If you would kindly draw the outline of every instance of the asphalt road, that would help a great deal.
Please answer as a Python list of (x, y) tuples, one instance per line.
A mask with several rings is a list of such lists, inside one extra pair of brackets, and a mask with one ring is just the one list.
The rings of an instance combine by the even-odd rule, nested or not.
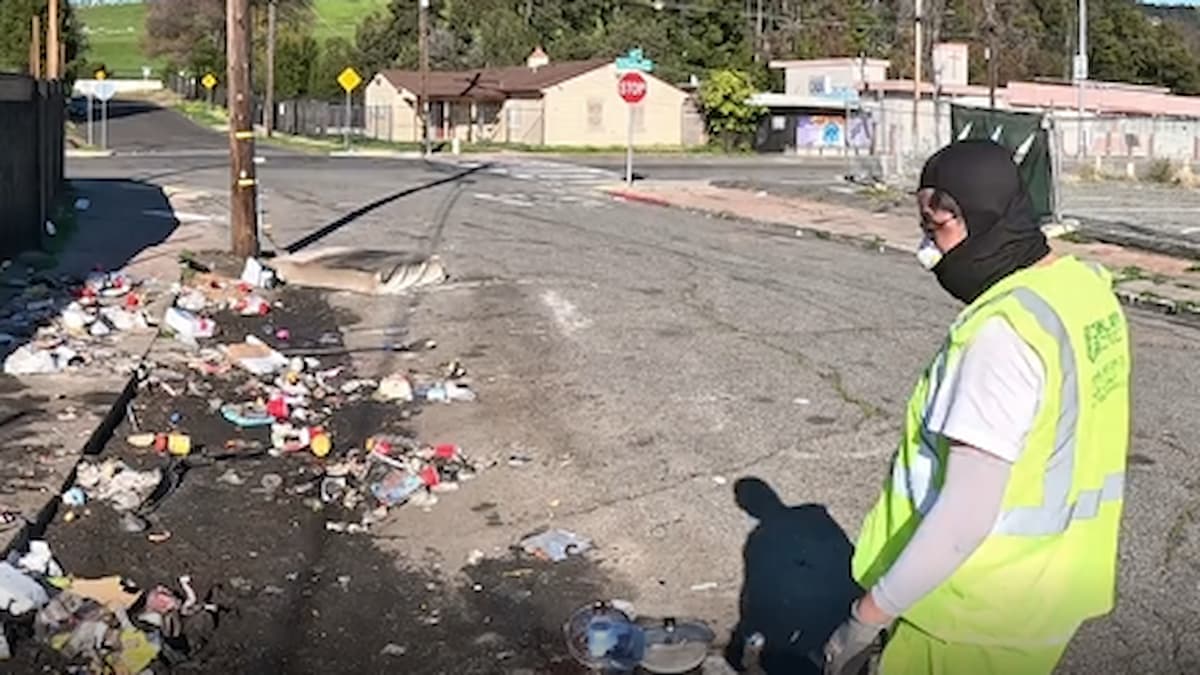
[[(820, 509), (764, 509), (770, 495), (738, 480), (761, 478), (786, 505), (819, 504), (852, 537), (883, 479), (909, 390), (957, 308), (910, 256), (876, 251), (678, 211), (612, 202), (569, 180), (521, 179), (519, 168), (503, 173), (412, 161), (272, 157), (259, 169), (274, 240), (443, 256), (455, 282), (400, 302), (335, 293), (330, 301), (358, 317), (342, 328), (348, 346), (371, 349), (391, 339), (435, 338), (440, 356), (461, 358), (478, 381), (479, 404), (430, 409), (415, 422), (420, 435), (498, 457), (521, 454), (531, 463), (486, 473), (427, 512), (405, 512), (371, 546), (398, 568), (458, 580), (473, 548), (498, 558), (527, 531), (548, 525), (573, 529), (596, 542), (586, 575), (589, 592), (630, 598), (647, 615), (692, 615), (710, 620), (724, 641), (740, 618), (776, 637), (772, 645), (819, 643), (829, 589), (845, 583), (835, 558), (848, 550)], [(1135, 343), (1134, 423), (1117, 611), (1083, 628), (1062, 668), (1062, 673), (1195, 672), (1200, 666), (1200, 520), (1200, 464), (1194, 454), (1197, 329), (1153, 314), (1131, 313)], [(117, 177), (209, 190), (218, 205), (227, 181), (227, 168), (215, 158), (148, 156), (70, 162), (73, 177)], [(566, 616), (552, 581), (520, 602), (529, 624), (550, 625)], [(394, 354), (367, 353), (355, 358), (361, 372), (374, 375), (405, 366)], [(352, 601), (334, 593), (312, 599), (322, 616), (353, 617)], [(378, 635), (378, 643), (422, 639), (419, 625), (400, 638)]]

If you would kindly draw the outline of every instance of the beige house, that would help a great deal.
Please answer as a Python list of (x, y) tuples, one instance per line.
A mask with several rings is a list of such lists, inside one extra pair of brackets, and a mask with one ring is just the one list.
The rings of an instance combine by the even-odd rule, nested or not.
[[(619, 97), (616, 84), (620, 75), (611, 59), (551, 63), (539, 48), (531, 54), (525, 66), (461, 71), (431, 71), (423, 82), (429, 97), (431, 137), (436, 141), (486, 142), (557, 146), (620, 146), (626, 143), (630, 106)], [(647, 82), (647, 95), (632, 108), (635, 146), (670, 146), (693, 145), (705, 142), (702, 120), (687, 93), (649, 74), (643, 74)], [(397, 142), (413, 142), (421, 140), (417, 101), (423, 83), (419, 71), (387, 70), (374, 75), (365, 90), (367, 136)]]

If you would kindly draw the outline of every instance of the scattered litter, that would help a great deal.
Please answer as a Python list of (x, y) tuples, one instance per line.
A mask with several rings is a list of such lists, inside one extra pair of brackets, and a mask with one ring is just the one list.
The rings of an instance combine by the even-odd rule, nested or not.
[(49, 348), (41, 348), (31, 343), (19, 347), (6, 357), (4, 364), (4, 372), (13, 376), (57, 373), (66, 369), (70, 366), (82, 364), (82, 357), (73, 349), (64, 345), (60, 345)]
[(116, 458), (110, 458), (99, 464), (83, 461), (77, 467), (75, 484), (83, 489), (94, 500), (110, 502), (115, 510), (119, 512), (131, 511), (139, 506), (152, 493), (162, 480), (161, 470), (136, 471)]
[(384, 656), (400, 657), (407, 654), (407, 648), (403, 646), (393, 643), (389, 643), (382, 648), (380, 654)]
[(716, 475), (712, 477), (712, 481), (719, 486), (723, 486), (728, 483), (728, 479), (723, 476)]
[(75, 202), (75, 209), (78, 211), (87, 211), (90, 207), (90, 200), (85, 197), (78, 197)]
[(86, 493), (83, 489), (76, 486), (69, 489), (62, 494), (60, 498), (62, 503), (69, 507), (80, 507), (87, 503), (87, 497)]
[(149, 523), (143, 518), (131, 512), (126, 512), (121, 515), (120, 524), (122, 531), (132, 534), (136, 534), (144, 532), (149, 528)]
[(229, 360), (255, 375), (264, 376), (275, 373), (289, 364), (288, 359), (256, 337), (251, 335), (246, 337), (243, 343), (224, 345), (222, 349)]
[(267, 473), (260, 480), (261, 487), (268, 493), (274, 493), (283, 485), (283, 479), (279, 474), (273, 473)]
[(466, 561), (467, 566), (473, 566), (477, 565), (485, 559), (485, 555), (484, 552), (478, 549), (474, 549), (469, 554)]
[(799, 397), (793, 399), (793, 404), (805, 406), (810, 405), (811, 401), (806, 398)]
[(532, 461), (531, 458), (520, 455), (510, 455), (507, 461), (508, 466), (518, 468), (525, 466)]
[(217, 480), (218, 482), (234, 486), (239, 486), (244, 485), (245, 480), (232, 469), (227, 469)]
[(191, 453), (192, 447), (191, 439), (189, 435), (178, 433), (150, 433), (144, 432), (127, 436), (126, 441), (132, 448), (147, 449), (153, 448), (158, 453), (167, 453), (177, 456), (185, 456)]
[(542, 559), (557, 562), (564, 561), (569, 555), (579, 555), (590, 549), (592, 544), (589, 540), (569, 531), (561, 529), (555, 529), (527, 537), (521, 541), (521, 545), (526, 552)]
[(275, 422), (276, 418), (267, 411), (266, 406), (257, 402), (238, 404), (226, 404), (221, 406), (220, 411), (223, 418), (241, 428), (249, 428), (269, 426)]
[(20, 616), (45, 605), (49, 600), (46, 590), (36, 581), (8, 562), (0, 562), (0, 608), (14, 616)]
[(80, 596), (94, 601), (111, 610), (129, 610), (136, 602), (141, 594), (135, 588), (127, 584), (118, 576), (110, 576), (94, 579), (72, 579), (66, 589)]
[(147, 534), (147, 540), (151, 543), (163, 543), (169, 540), (172, 535), (170, 531), (163, 530), (159, 532), (152, 532)]
[(465, 385), (451, 381), (445, 381), (419, 387), (413, 392), (420, 398), (429, 402), (473, 402), (477, 398), (475, 392)]
[(164, 323), (175, 335), (180, 340), (187, 343), (194, 343), (198, 339), (212, 338), (216, 331), (216, 324), (213, 320), (177, 307), (171, 307), (165, 312)]
[(250, 257), (246, 261), (240, 279), (244, 283), (261, 288), (271, 288), (277, 285), (278, 281), (277, 277), (274, 271), (255, 258)]
[(414, 400), (414, 391), (411, 382), (406, 374), (397, 373), (383, 378), (379, 383), (375, 395), (376, 400), (410, 402)]
[(704, 583), (695, 584), (690, 587), (690, 590), (694, 592), (699, 592), (713, 590), (719, 588), (719, 583), (715, 582), (702, 582)]
[(231, 309), (239, 314), (243, 316), (265, 316), (270, 313), (271, 305), (267, 300), (260, 296), (252, 294), (241, 298), (233, 302)]

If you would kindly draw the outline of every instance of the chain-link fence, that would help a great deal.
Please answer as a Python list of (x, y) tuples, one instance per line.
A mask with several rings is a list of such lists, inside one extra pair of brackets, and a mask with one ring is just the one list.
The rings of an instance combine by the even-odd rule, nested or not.
[[(367, 137), (367, 121), (373, 114), (378, 121), (379, 110), (368, 112), (368, 107), (355, 98), (348, 109), (344, 101), (335, 102), (309, 99), (276, 101), (273, 119), (273, 131), (285, 134), (318, 138), (330, 136), (343, 137), (347, 132), (353, 137)], [(225, 107), (227, 96), (225, 86), (219, 83), (210, 90), (204, 87), (199, 78), (174, 74), (167, 78), (166, 86), (172, 91), (188, 100), (206, 101), (217, 107)], [(263, 101), (256, 97), (253, 104), (253, 120), (256, 125), (263, 125), (265, 119)]]

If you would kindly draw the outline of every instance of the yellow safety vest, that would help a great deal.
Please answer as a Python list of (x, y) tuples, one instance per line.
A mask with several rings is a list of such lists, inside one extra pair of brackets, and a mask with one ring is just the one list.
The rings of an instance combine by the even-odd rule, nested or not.
[(1003, 317), (1039, 356), (1045, 368), (1045, 383), (1037, 416), (1018, 461), (1013, 466), (1000, 517), (988, 537), (954, 574), (904, 614), (902, 619), (934, 637), (949, 642), (1016, 646), (1064, 644), (1085, 619), (1110, 612), (1114, 603), (1118, 536), (1129, 434), (1130, 348), (1126, 319), (1112, 291), (1112, 277), (1104, 270), (1067, 256), (1052, 263), (1019, 271), (997, 283), (958, 315), (943, 346), (918, 383), (908, 405), (903, 434), (882, 495), (863, 523), (853, 561), (853, 576), (867, 590), (890, 568), (935, 500), (943, 481), (948, 451), (947, 439), (930, 433), (925, 424), (933, 396), (981, 325), (991, 317)]

